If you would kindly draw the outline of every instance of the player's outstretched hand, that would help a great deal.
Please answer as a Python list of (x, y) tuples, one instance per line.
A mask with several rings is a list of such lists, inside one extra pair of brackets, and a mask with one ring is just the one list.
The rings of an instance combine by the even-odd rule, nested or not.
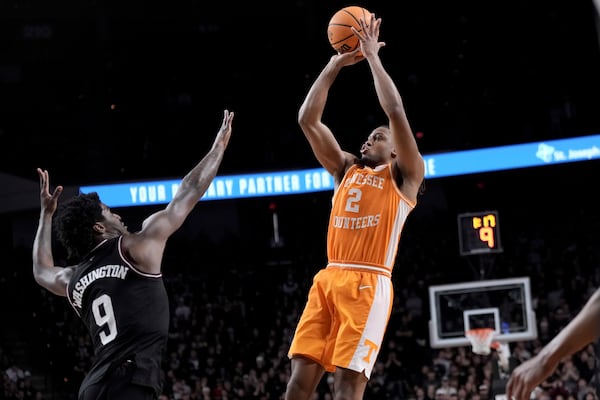
[(40, 201), (41, 207), (44, 212), (53, 213), (57, 210), (58, 199), (63, 191), (63, 186), (57, 186), (51, 194), (50, 191), (50, 180), (48, 171), (40, 168), (37, 168), (40, 184)]
[(552, 373), (557, 366), (540, 359), (540, 356), (536, 356), (520, 364), (512, 373), (507, 384), (506, 390), (507, 400), (529, 400), (531, 396), (532, 391)]
[(365, 58), (372, 56), (377, 55), (380, 48), (385, 46), (385, 42), (381, 42), (378, 40), (382, 18), (375, 18), (375, 14), (371, 14), (371, 22), (368, 26), (366, 22), (362, 17), (359, 22), (361, 30), (359, 31), (353, 27), (350, 28), (359, 39), (359, 44), (358, 48)]
[(227, 110), (224, 110), (224, 115), (221, 127), (220, 128), (215, 139), (213, 146), (222, 145), (226, 148), (229, 142), (232, 130), (232, 122), (234, 117), (234, 113)]

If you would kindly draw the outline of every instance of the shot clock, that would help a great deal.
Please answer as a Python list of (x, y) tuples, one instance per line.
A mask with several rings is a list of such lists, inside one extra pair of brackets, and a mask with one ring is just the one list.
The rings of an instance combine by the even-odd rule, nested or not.
[(483, 211), (485, 212), (465, 213), (458, 215), (459, 241), (460, 255), (472, 255), (490, 253), (499, 253), (503, 251), (501, 246), (499, 226), (499, 220), (497, 211)]

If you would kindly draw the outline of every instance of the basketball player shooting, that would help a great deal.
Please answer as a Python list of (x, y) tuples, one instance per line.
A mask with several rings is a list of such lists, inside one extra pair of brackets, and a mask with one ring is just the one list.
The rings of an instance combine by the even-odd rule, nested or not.
[[(334, 399), (362, 399), (366, 386), (379, 352), (391, 312), (393, 290), (391, 278), (402, 228), (408, 216), (416, 205), (424, 177), (424, 163), (406, 116), (401, 97), (393, 81), (385, 69), (379, 56), (379, 51), (385, 44), (378, 41), (381, 20), (370, 14), (371, 22), (367, 28), (364, 19), (360, 20), (361, 30), (352, 29), (361, 43), (354, 51), (333, 55), (313, 84), (300, 108), (298, 118), (300, 126), (320, 164), (334, 177), (335, 189), (328, 228), (327, 249), (328, 263), (314, 278), (304, 310), (298, 323), (288, 354), (291, 359), (291, 375), (285, 395), (285, 400), (310, 400), (325, 372), (334, 372)], [(360, 149), (361, 157), (342, 150), (330, 128), (321, 121), (330, 88), (343, 67), (352, 65), (366, 58), (380, 105), (388, 119), (388, 124), (375, 127)]]

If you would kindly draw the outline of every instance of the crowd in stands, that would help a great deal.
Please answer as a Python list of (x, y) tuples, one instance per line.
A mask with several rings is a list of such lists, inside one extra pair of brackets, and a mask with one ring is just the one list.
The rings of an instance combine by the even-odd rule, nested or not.
[[(282, 400), (290, 370), (287, 349), (314, 273), (324, 262), (324, 247), (321, 236), (283, 263), (252, 263), (249, 249), (231, 249), (227, 243), (214, 247), (210, 253), (197, 243), (207, 243), (206, 238), (190, 238), (186, 240), (179, 237), (165, 258), (164, 276), (172, 307), (170, 336), (163, 368), (165, 383), (161, 400)], [(492, 400), (507, 375), (497, 367), (497, 352), (486, 355), (475, 355), (469, 346), (434, 349), (429, 344), (428, 322), (429, 318), (428, 285), (479, 279), (468, 267), (469, 262), (458, 256), (450, 231), (430, 229), (440, 218), (435, 215), (406, 229), (399, 253), (399, 265), (394, 275), (395, 303), (385, 340), (365, 394), (368, 400)], [(512, 357), (519, 362), (531, 357), (572, 319), (600, 283), (600, 247), (596, 244), (598, 225), (584, 211), (559, 226), (544, 218), (525, 230), (521, 227), (504, 230), (504, 252), (490, 256), (494, 278), (531, 276), (533, 302), (537, 318), (538, 336), (536, 340), (510, 343)], [(78, 387), (92, 359), (90, 338), (64, 298), (51, 295), (36, 286), (30, 276), (29, 248), (13, 260), (20, 270), (19, 287), (31, 297), (31, 316), (27, 365), (14, 365), (8, 348), (0, 348), (3, 383), (0, 399), (75, 399)], [(557, 371), (536, 391), (536, 400), (597, 400), (594, 378), (599, 355), (593, 343), (560, 363)], [(313, 400), (332, 400), (332, 377), (325, 376)], [(0, 283), (7, 290), (15, 283), (8, 279)], [(37, 376), (37, 388), (32, 386), (32, 376)]]

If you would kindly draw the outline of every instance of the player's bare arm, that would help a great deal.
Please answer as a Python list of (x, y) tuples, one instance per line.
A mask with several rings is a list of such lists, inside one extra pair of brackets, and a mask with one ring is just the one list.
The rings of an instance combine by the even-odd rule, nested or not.
[(51, 292), (60, 296), (66, 296), (66, 289), (72, 270), (55, 266), (52, 250), (52, 219), (57, 207), (59, 198), (63, 190), (63, 186), (57, 186), (51, 194), (50, 189), (49, 172), (38, 167), (37, 171), (39, 176), (40, 188), (40, 202), (41, 206), (39, 222), (33, 245), (33, 252), (32, 256), (33, 266), (33, 274), (37, 283)]
[(160, 273), (162, 256), (168, 239), (183, 223), (189, 214), (196, 205), (215, 177), (221, 163), (231, 135), (234, 113), (225, 110), (221, 126), (209, 151), (202, 159), (182, 180), (176, 194), (166, 208), (148, 217), (143, 223), (140, 231), (124, 237), (123, 244), (126, 249), (128, 258), (139, 268), (148, 273)]
[(372, 15), (372, 22), (368, 27), (364, 20), (360, 20), (362, 30), (359, 32), (353, 28), (354, 33), (359, 37), (360, 48), (367, 60), (371, 69), (377, 94), (381, 107), (388, 117), (396, 154), (395, 162), (402, 177), (402, 191), (415, 202), (425, 173), (423, 158), (420, 153), (414, 136), (406, 115), (402, 99), (396, 86), (384, 67), (379, 56), (379, 49), (385, 46), (384, 42), (378, 41), (381, 18), (376, 18)]
[(298, 122), (312, 149), (315, 156), (319, 162), (334, 178), (337, 184), (348, 167), (354, 162), (356, 156), (342, 150), (334, 135), (328, 126), (322, 122), (322, 117), (329, 91), (333, 83), (342, 67), (353, 63), (351, 54), (346, 53), (333, 56), (312, 85), (298, 113)]

